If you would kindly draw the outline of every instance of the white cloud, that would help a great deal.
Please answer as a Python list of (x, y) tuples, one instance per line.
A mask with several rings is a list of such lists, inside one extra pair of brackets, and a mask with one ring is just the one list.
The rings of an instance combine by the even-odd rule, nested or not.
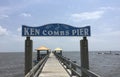
[(114, 10), (116, 8), (110, 7), (100, 7), (101, 10)]
[(101, 18), (104, 12), (105, 11), (96, 11), (92, 12), (89, 12), (77, 13), (71, 15), (72, 20), (76, 21), (89, 20), (93, 19), (97, 19)]
[(0, 36), (5, 35), (9, 34), (8, 33), (7, 29), (2, 27), (1, 25), (0, 27)]
[(7, 15), (0, 15), (0, 19), (6, 18), (10, 17)]
[(27, 17), (31, 17), (31, 14), (27, 13), (22, 13), (21, 16)]
[(120, 10), (120, 8), (116, 7), (112, 7), (108, 6), (109, 7), (100, 7), (101, 10)]

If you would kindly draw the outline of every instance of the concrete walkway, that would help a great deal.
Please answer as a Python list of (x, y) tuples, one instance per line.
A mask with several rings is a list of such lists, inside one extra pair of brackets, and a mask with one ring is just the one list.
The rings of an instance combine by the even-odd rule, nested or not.
[(59, 62), (56, 58), (52, 52), (50, 55), (50, 56), (47, 61), (44, 67), (43, 68), (42, 72), (40, 73), (39, 77), (70, 77), (68, 74)]

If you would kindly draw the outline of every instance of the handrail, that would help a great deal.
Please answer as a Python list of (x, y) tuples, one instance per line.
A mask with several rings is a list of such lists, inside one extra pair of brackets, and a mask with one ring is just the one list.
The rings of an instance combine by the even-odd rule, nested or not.
[(75, 75), (79, 77), (81, 77), (80, 73), (74, 69), (73, 70), (72, 66), (79, 69), (90, 77), (101, 77), (99, 75), (87, 69), (81, 67), (77, 64), (73, 62), (72, 61), (67, 59), (67, 58), (56, 53), (54, 53), (55, 55), (61, 63), (63, 63), (67, 68), (65, 68), (65, 69), (69, 68), (67, 69), (69, 69), (73, 72), (74, 72)]
[(42, 69), (47, 60), (49, 56), (50, 55), (46, 55), (43, 59), (32, 68), (25, 76), (26, 77), (33, 77), (31, 76), (36, 77), (37, 77), (40, 72)]

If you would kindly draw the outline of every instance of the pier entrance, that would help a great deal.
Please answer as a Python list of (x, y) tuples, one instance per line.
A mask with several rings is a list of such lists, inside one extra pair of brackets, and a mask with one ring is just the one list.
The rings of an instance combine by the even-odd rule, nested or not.
[[(94, 74), (90, 72), (89, 67), (88, 47), (88, 43), (87, 36), (90, 36), (91, 34), (90, 30), (90, 26), (80, 27), (74, 27), (69, 25), (57, 23), (52, 23), (54, 24), (49, 24), (37, 27), (31, 27), (23, 25), (22, 28), (22, 36), (26, 36), (25, 45), (25, 77), (33, 77), (31, 76), (36, 77), (73, 77), (71, 76), (76, 75), (78, 77), (100, 77), (96, 75), (94, 75)], [(50, 55), (48, 55), (45, 57), (40, 61), (35, 65), (37, 66), (32, 67), (32, 50), (33, 44), (31, 39), (29, 38), (32, 36), (59, 36), (57, 37), (64, 36), (82, 36), (83, 38), (84, 39), (80, 40), (80, 49), (81, 53), (80, 51), (81, 61), (81, 67), (78, 66), (73, 63), (62, 57), (62, 55), (60, 55), (54, 54), (57, 56), (55, 57), (52, 52)], [(64, 71), (66, 70), (61, 67), (65, 65), (66, 66), (65, 68), (67, 69), (67, 66), (70, 70), (72, 71), (71, 74), (68, 75), (66, 71)], [(72, 69), (76, 67), (81, 68), (81, 76), (77, 73), (76, 73), (75, 69)], [(69, 65), (64, 61), (67, 61), (70, 65), (68, 66), (66, 65)], [(61, 66), (60, 63), (61, 61), (61, 64), (65, 64)], [(44, 65), (45, 63), (45, 67)], [(70, 66), (70, 68), (68, 67)], [(73, 65), (74, 67), (72, 67)], [(39, 70), (38, 68), (39, 66)], [(36, 71), (37, 70), (39, 71)], [(36, 73), (38, 74), (35, 74)]]

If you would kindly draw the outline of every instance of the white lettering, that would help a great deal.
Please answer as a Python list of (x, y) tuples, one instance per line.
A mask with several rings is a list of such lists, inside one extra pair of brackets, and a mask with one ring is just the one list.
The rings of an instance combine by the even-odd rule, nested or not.
[(80, 35), (83, 35), (83, 29), (78, 30), (80, 31)]
[(44, 35), (48, 35), (47, 34), (46, 32), (48, 31), (44, 30), (43, 30), (42, 34)]
[(90, 34), (88, 32), (90, 31), (86, 28), (84, 30), (84, 34), (85, 36)]
[[(62, 31), (53, 31), (49, 30), (51, 31), (43, 30), (42, 34), (43, 32), (43, 35), (47, 35), (52, 36), (50, 35), (56, 36), (60, 36), (58, 35), (62, 36), (66, 36), (70, 34), (69, 31), (70, 30)], [(39, 34), (39, 30), (37, 33)]]
[(54, 31), (54, 35), (59, 35), (59, 31)]
[(68, 29), (65, 33), (66, 36), (70, 34)]
[(81, 34), (79, 33), (79, 29), (77, 29), (77, 35)]
[(72, 35), (74, 35), (78, 32), (76, 30), (72, 30)]
[(60, 31), (60, 35), (64, 35), (64, 31)]
[(30, 35), (34, 35), (35, 31), (34, 33), (34, 28), (30, 28)]
[(24, 28), (24, 35), (30, 36), (29, 35), (29, 28)]
[(40, 30), (39, 29), (35, 29), (35, 35), (40, 35)]
[(48, 31), (48, 35), (53, 35), (53, 32), (52, 31)]

